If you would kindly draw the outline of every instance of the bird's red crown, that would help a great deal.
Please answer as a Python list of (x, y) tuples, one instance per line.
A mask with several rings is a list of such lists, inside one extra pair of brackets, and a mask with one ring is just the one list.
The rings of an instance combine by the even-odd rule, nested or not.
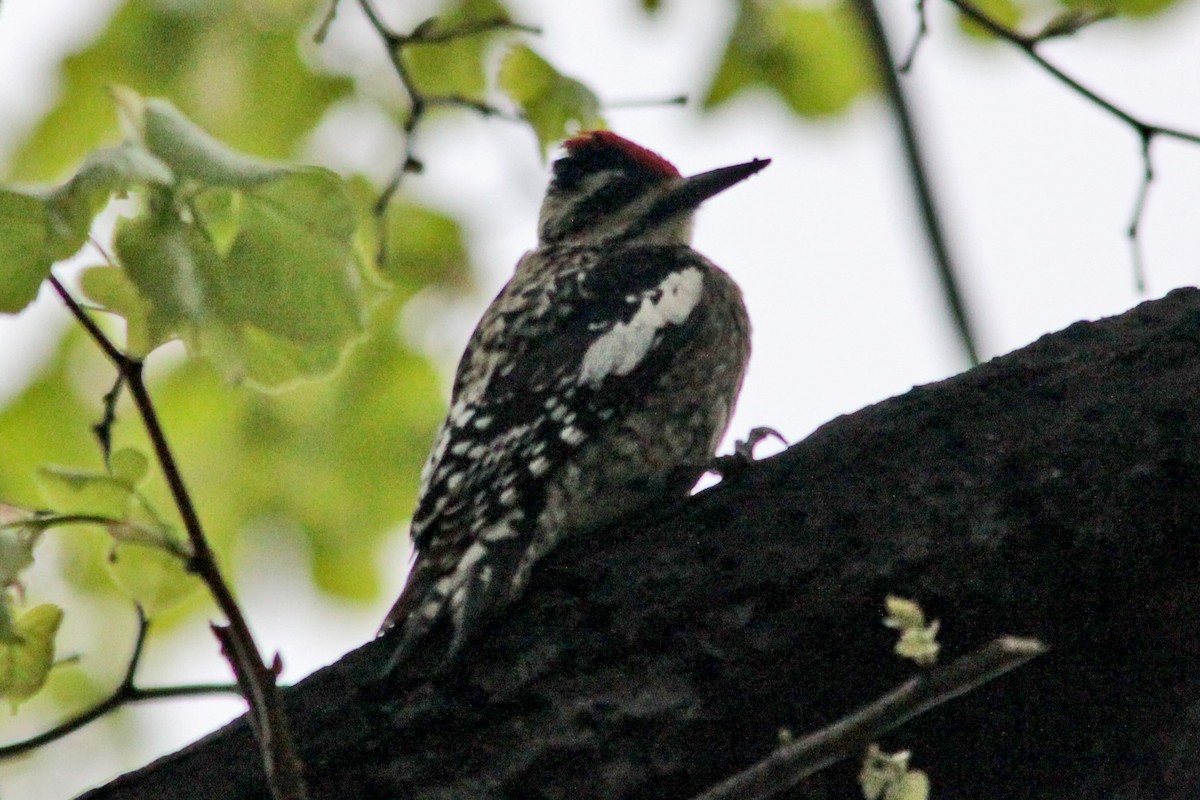
[(593, 149), (616, 149), (648, 171), (669, 178), (681, 177), (680, 171), (670, 162), (658, 154), (608, 130), (594, 130), (584, 132), (564, 141), (563, 145), (571, 157)]

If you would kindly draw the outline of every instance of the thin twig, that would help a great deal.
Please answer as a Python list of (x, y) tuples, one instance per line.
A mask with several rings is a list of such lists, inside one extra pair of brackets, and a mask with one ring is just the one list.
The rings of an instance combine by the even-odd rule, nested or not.
[(1046, 652), (1047, 647), (1036, 639), (1001, 637), (945, 666), (920, 674), (881, 698), (822, 729), (782, 747), (757, 764), (697, 796), (694, 800), (761, 800), (791, 787), (805, 778), (860, 751), (874, 739), (935, 707), (972, 690)]
[(1158, 135), (1200, 145), (1200, 134), (1179, 129), (1149, 123), (1089, 88), (1043, 57), (1039, 51), (1039, 45), (1053, 35), (1025, 35), (998, 22), (967, 0), (946, 0), (965, 16), (993, 35), (1015, 46), (1055, 79), (1085, 99), (1129, 126), (1139, 138), (1144, 166), (1143, 176), (1135, 201), (1131, 224), (1127, 232), (1133, 253), (1135, 281), (1140, 292), (1144, 287), (1144, 269), (1141, 259), (1140, 224), (1147, 194), (1154, 175), (1150, 162), (1149, 150), (1152, 140)]
[[(405, 142), (401, 162), (375, 204), (375, 214), (382, 217), (406, 175), (420, 172), (423, 166), (416, 154), (416, 131), (427, 110), (432, 107), (454, 107), (468, 109), (484, 115), (519, 121), (519, 117), (480, 100), (454, 95), (436, 96), (427, 94), (419, 87), (404, 61), (402, 49), (412, 45), (438, 43), (505, 29), (533, 33), (541, 33), (538, 28), (513, 22), (505, 17), (469, 22), (457, 27), (434, 31), (433, 19), (417, 25), (410, 34), (401, 34), (393, 30), (381, 17), (370, 0), (359, 0), (359, 4), (370, 23), (384, 43), (390, 61), (396, 74), (409, 98), (409, 110), (402, 123)], [(379, 258), (383, 260), (385, 243), (381, 243)]]
[(99, 442), (105, 465), (110, 465), (110, 460), (112, 448), (112, 429), (116, 421), (116, 407), (125, 382), (125, 375), (119, 371), (112, 387), (103, 397), (103, 414), (101, 420), (92, 426), (93, 431)]
[[(46, 512), (37, 512), (32, 516), (0, 523), (0, 530), (32, 529), (39, 535), (45, 531), (55, 527), (75, 525), (101, 525), (110, 527), (110, 534), (116, 539), (122, 539), (119, 535), (112, 533), (112, 526), (127, 526), (131, 524), (128, 520), (92, 514), (58, 514)], [(185, 545), (168, 536), (160, 536), (154, 541), (142, 541), (145, 545), (159, 548), (183, 560), (190, 559), (191, 554)], [(156, 522), (162, 527), (161, 521), (139, 496), (144, 508), (154, 517)]]
[(0, 523), (0, 530), (26, 528), (33, 528), (40, 531), (59, 526), (87, 524), (107, 525), (121, 522), (121, 520), (99, 515), (85, 514), (59, 514), (49, 515), (38, 514), (31, 517)]
[(330, 0), (329, 6), (324, 17), (322, 19), (313, 35), (313, 41), (317, 44), (323, 44), (327, 36), (329, 30), (335, 20), (339, 3), (339, 0)]
[(915, 9), (918, 20), (918, 28), (910, 45), (908, 53), (897, 69), (899, 73), (906, 74), (911, 70), (920, 46), (928, 34), (928, 28), (926, 12), (926, 0), (916, 0)]
[(601, 103), (602, 108), (609, 110), (623, 110), (645, 108), (654, 108), (672, 105), (686, 106), (690, 100), (687, 94), (682, 94), (661, 99), (633, 99), (608, 101)]
[(919, 136), (895, 68), (885, 30), (874, 0), (854, 0), (854, 5), (863, 22), (882, 77), (886, 96), (899, 129), (911, 183), (916, 196), (927, 242), (931, 250), (943, 296), (950, 312), (962, 346), (972, 366), (979, 363), (979, 355), (972, 323), (958, 284), (957, 270), (950, 254), (939, 211), (930, 182)]
[(124, 354), (114, 345), (55, 276), (51, 275), (49, 281), (68, 308), (122, 375), (147, 432), (187, 534), (193, 552), (187, 567), (203, 581), (228, 623), (226, 636), (219, 637), (235, 675), (247, 690), (244, 695), (250, 707), (250, 720), (259, 738), (265, 770), (272, 793), (277, 800), (301, 800), (307, 795), (301, 775), (301, 766), (284, 716), (274, 670), (265, 664), (242, 612), (219, 568), (160, 422), (144, 381), (143, 363)]
[(146, 688), (140, 688), (135, 685), (134, 680), (144, 649), (150, 624), (142, 609), (137, 606), (138, 632), (131, 657), (121, 682), (111, 695), (90, 708), (41, 733), (26, 739), (0, 747), (0, 760), (17, 756), (57, 740), (126, 705), (143, 701), (222, 693), (239, 693), (237, 684), (194, 684)]
[(457, 27), (431, 32), (427, 23), (417, 26), (416, 33), (407, 37), (398, 37), (399, 44), (429, 44), (445, 42), (499, 30), (510, 30), (537, 35), (543, 33), (539, 27), (517, 23), (505, 17), (495, 17), (490, 19), (468, 22)]
[(1146, 289), (1145, 272), (1140, 233), (1149, 190), (1155, 176), (1151, 154), (1152, 135), (1142, 134), (1142, 149), (1143, 173), (1127, 232), (1132, 252), (1135, 286), (1139, 293), (1144, 293)]

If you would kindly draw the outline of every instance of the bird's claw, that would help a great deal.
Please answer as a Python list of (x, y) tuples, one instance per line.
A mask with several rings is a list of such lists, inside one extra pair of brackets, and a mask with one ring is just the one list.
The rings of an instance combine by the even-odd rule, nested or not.
[(707, 469), (725, 479), (729, 479), (755, 462), (754, 450), (757, 445), (766, 439), (771, 438), (778, 439), (784, 446), (788, 445), (787, 440), (778, 432), (771, 427), (761, 426), (750, 430), (745, 440), (735, 440), (733, 455), (715, 457)]

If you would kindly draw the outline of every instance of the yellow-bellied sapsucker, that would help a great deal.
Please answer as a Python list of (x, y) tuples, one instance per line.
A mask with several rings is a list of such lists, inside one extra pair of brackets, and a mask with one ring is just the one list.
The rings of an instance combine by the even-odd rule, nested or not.
[(599, 527), (665, 496), (685, 494), (704, 471), (727, 427), (749, 357), (749, 323), (739, 289), (726, 273), (689, 247), (692, 216), (701, 202), (764, 168), (770, 161), (758, 159), (685, 178), (664, 158), (608, 131), (593, 131), (565, 141), (566, 155), (553, 164), (553, 177), (540, 214), (538, 247), (521, 258), (514, 275), (483, 315), (458, 366), (448, 414), (425, 465), (411, 530), (416, 556), (407, 584), (382, 627), (399, 629), (389, 673), (433, 626), (443, 619), (452, 624), (451, 659), (488, 617), (520, 594), (535, 563), (568, 534)]

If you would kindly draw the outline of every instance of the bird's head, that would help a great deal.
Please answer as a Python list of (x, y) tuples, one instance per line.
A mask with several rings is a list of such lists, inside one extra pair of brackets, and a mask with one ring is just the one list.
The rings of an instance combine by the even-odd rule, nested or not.
[(763, 158), (686, 177), (665, 158), (609, 131), (588, 131), (565, 141), (566, 155), (554, 162), (552, 180), (542, 207), (539, 222), (539, 240), (543, 244), (689, 244), (691, 236), (691, 220), (696, 209), (705, 200), (757, 172), (771, 162)]

